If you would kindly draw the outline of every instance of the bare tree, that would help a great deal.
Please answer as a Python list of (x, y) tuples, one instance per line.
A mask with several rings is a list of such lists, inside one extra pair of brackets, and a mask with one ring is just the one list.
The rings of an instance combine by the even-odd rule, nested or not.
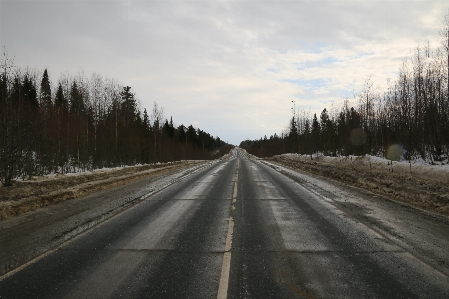
[(150, 120), (153, 133), (154, 151), (154, 159), (156, 162), (158, 158), (157, 149), (158, 145), (158, 141), (164, 118), (164, 112), (163, 108), (158, 105), (156, 101), (155, 100), (150, 117)]

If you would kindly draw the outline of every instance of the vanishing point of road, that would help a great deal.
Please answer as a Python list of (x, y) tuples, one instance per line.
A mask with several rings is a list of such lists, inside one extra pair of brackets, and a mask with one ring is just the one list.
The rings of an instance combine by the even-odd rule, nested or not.
[(0, 298), (306, 298), (449, 298), (449, 224), (447, 219), (399, 204), (365, 191), (341, 185), (334, 181), (324, 180), (267, 162), (248, 158), (243, 151), (236, 148), (228, 158), (202, 168), (181, 180), (152, 194), (138, 203), (0, 278)]

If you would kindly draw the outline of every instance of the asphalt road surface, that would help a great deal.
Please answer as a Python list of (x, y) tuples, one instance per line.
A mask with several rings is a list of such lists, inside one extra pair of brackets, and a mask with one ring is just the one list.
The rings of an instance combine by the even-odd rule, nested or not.
[(449, 298), (449, 224), (447, 218), (432, 215), (385, 199), (363, 191), (350, 188), (265, 162), (249, 159), (242, 151), (235, 151), (231, 158), (210, 165), (148, 198), (23, 266), (2, 276), (0, 283), (0, 298), (308, 298)]

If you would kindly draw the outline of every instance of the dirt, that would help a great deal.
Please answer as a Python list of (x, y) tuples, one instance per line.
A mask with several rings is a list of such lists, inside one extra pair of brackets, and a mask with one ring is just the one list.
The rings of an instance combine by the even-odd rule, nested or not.
[(447, 168), (401, 163), (378, 159), (374, 159), (368, 156), (356, 157), (329, 157), (321, 156), (317, 158), (303, 155), (279, 155), (266, 160), (272, 161), (291, 168), (305, 171), (330, 178), (383, 195), (386, 195), (396, 201), (402, 202), (428, 211), (448, 216), (449, 212), (449, 172)]
[(31, 181), (16, 181), (12, 187), (0, 187), (0, 220), (13, 216), (28, 212), (63, 201), (76, 198), (117, 186), (128, 184), (137, 180), (192, 166), (199, 163), (204, 163), (204, 161), (179, 161), (176, 162), (152, 164), (120, 168), (98, 170), (91, 172), (50, 176), (33, 177)]

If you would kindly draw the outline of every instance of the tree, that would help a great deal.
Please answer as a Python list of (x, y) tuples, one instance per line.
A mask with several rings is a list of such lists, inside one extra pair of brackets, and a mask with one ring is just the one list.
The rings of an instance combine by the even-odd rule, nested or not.
[(29, 75), (27, 74), (26, 73), (23, 82), (23, 84), (24, 100), (32, 106), (34, 107), (32, 108), (36, 108), (38, 107), (37, 94), (36, 88)]
[(198, 141), (197, 137), (198, 137), (195, 129), (191, 124), (187, 129), (187, 141), (191, 143), (193, 147), (194, 146), (198, 146)]
[(329, 149), (329, 144), (330, 144), (329, 140), (330, 134), (329, 121), (329, 116), (326, 108), (324, 108), (320, 116), (321, 139), (321, 142), (322, 148), (325, 154)]
[(158, 105), (157, 102), (154, 102), (151, 117), (153, 135), (154, 149), (154, 161), (157, 161), (160, 154), (158, 154), (158, 141), (160, 136), (162, 124), (164, 117), (164, 112), (163, 108)]
[(56, 93), (55, 98), (55, 105), (58, 110), (67, 110), (68, 108), (68, 104), (67, 100), (64, 95), (63, 89), (61, 83), (59, 83)]
[(440, 34), (442, 45), (443, 50), (445, 53), (447, 59), (446, 60), (446, 82), (446, 95), (447, 103), (449, 103), (449, 11), (445, 16), (443, 22), (442, 21), (443, 27), (440, 32)]
[(4, 186), (11, 186), (14, 178), (18, 176), (22, 171), (26, 152), (32, 142), (31, 138), (34, 132), (35, 127), (32, 126), (33, 116), (30, 112), (33, 109), (32, 104), (25, 99), (25, 92), (21, 81), (20, 74), (16, 73), (10, 82), (11, 71), (10, 61), (5, 54), (1, 63), (2, 72), (0, 76), (0, 96), (1, 94), (0, 103), (0, 180)]
[(86, 109), (85, 108), (85, 104), (81, 93), (77, 85), (76, 81), (73, 81), (70, 94), (70, 112), (77, 116), (81, 116), (81, 115), (85, 114)]
[[(24, 172), (27, 173), (30, 180), (33, 174), (35, 161), (34, 160), (38, 157), (33, 157), (33, 152), (36, 152), (36, 147), (47, 143), (45, 141), (38, 144), (37, 140), (42, 140), (42, 133), (45, 132), (46, 127), (39, 115), (39, 104), (38, 104), (36, 87), (34, 83), (30, 78), (30, 74), (26, 73), (23, 82), (23, 94), (25, 102), (23, 108), (22, 117), (24, 122), (22, 125), (30, 126), (25, 133), (26, 142), (23, 151), (26, 166)], [(45, 159), (43, 164), (46, 164)]]
[(44, 111), (45, 115), (49, 113), (52, 106), (52, 100), (50, 83), (48, 75), (47, 69), (45, 69), (42, 78), (41, 82), (40, 97), (40, 102), (41, 106)]
[(150, 122), (148, 114), (146, 109), (145, 107), (143, 114), (143, 122), (146, 130), (149, 130), (150, 128)]
[(121, 109), (125, 128), (127, 128), (135, 121), (136, 115), (136, 107), (135, 94), (131, 92), (131, 87), (129, 86), (125, 86), (120, 94), (122, 99)]
[(181, 143), (185, 144), (187, 142), (186, 127), (182, 124), (177, 128), (178, 134), (178, 141)]
[(162, 108), (155, 103), (150, 116), (146, 109), (140, 114), (138, 102), (130, 86), (124, 86), (113, 79), (103, 79), (95, 73), (89, 81), (81, 75), (75, 79), (67, 74), (62, 75), (52, 98), (47, 69), (43, 73), (39, 93), (37, 92), (35, 75), (18, 70), (12, 73), (8, 60), (2, 60), (0, 72), (0, 180), (4, 186), (10, 185), (16, 177), (54, 172), (69, 172), (107, 166), (130, 165), (149, 162), (170, 161), (177, 159), (210, 159), (213, 152), (216, 158), (222, 149), (229, 150), (228, 145), (199, 129), (195, 129), (191, 124), (188, 128), (181, 126), (175, 129), (172, 117), (169, 121), (164, 119)]
[(56, 133), (57, 143), (55, 157), (56, 168), (60, 170), (60, 172), (64, 173), (64, 164), (67, 160), (67, 155), (64, 149), (67, 148), (68, 138), (67, 139), (68, 123), (68, 103), (63, 91), (62, 83), (59, 83), (55, 96), (54, 103), (55, 110), (56, 116)]
[(312, 128), (311, 135), (313, 147), (313, 151), (319, 151), (320, 149), (320, 125), (317, 119), (316, 112), (313, 117), (312, 124)]

